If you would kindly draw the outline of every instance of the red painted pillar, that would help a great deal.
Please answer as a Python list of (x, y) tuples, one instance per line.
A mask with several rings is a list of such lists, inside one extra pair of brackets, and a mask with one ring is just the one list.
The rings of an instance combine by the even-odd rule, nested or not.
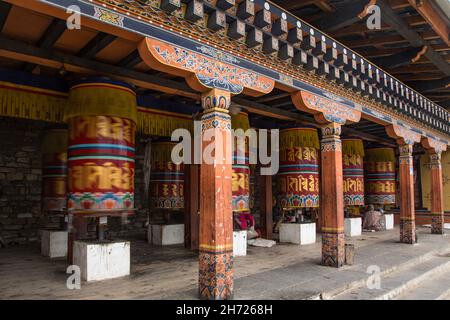
[(404, 144), (400, 146), (399, 170), (400, 180), (400, 242), (410, 244), (416, 243), (415, 228), (415, 213), (414, 202), (413, 159), (412, 155), (413, 149), (413, 144)]
[(327, 266), (336, 267), (340, 267), (344, 265), (345, 259), (344, 211), (343, 194), (343, 178), (342, 155), (342, 144), (340, 139), (341, 129), (341, 125), (334, 123), (322, 127), (321, 156), (322, 171), (321, 184), (321, 193), (322, 223), (322, 264)]
[(201, 299), (216, 300), (232, 299), (233, 289), (233, 234), (232, 211), (232, 158), (231, 119), (228, 113), (230, 102), (230, 92), (214, 89), (202, 96), (202, 105), (205, 110), (201, 120), (202, 124), (202, 143), (203, 157), (200, 169), (200, 218), (199, 273), (199, 294)]
[(443, 186), (443, 181), (441, 159), (441, 152), (435, 152), (433, 151), (430, 155), (430, 171), (431, 201), (432, 226), (431, 233), (434, 234), (444, 234), (444, 219)]

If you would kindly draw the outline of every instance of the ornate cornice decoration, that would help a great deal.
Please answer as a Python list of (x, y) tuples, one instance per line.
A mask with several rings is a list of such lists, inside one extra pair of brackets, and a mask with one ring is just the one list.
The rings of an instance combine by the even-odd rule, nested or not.
[[(227, 91), (233, 94), (239, 94), (243, 92), (249, 95), (256, 96), (263, 95), (271, 92), (275, 85), (274, 81), (255, 72), (232, 65), (222, 61), (230, 61), (230, 57), (211, 48), (202, 50), (209, 55), (204, 55), (155, 39), (145, 38), (139, 46), (139, 53), (145, 63), (152, 68), (163, 72), (167, 72), (185, 77), (188, 83), (192, 88), (201, 92), (206, 92), (212, 89), (218, 89)], [(209, 57), (212, 55), (216, 58)]]
[(398, 144), (402, 146), (407, 145), (411, 146), (421, 141), (421, 134), (412, 129), (412, 128), (405, 125), (397, 121), (397, 123), (392, 125), (386, 126), (386, 131), (389, 136), (394, 139), (396, 139)]
[(343, 100), (337, 96), (329, 94), (327, 99), (306, 91), (299, 91), (291, 95), (292, 100), (297, 109), (305, 112), (312, 113), (317, 121), (320, 123), (330, 123), (334, 122), (342, 125), (348, 122), (352, 123), (359, 122), (361, 118), (361, 108), (358, 106), (351, 108), (342, 103)]

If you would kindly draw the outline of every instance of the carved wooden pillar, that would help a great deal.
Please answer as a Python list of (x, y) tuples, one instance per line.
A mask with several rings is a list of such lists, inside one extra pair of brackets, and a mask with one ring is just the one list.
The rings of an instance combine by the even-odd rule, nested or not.
[(442, 167), (441, 162), (441, 152), (434, 152), (434, 151), (430, 153), (430, 167), (431, 205), (432, 223), (431, 234), (444, 234), (444, 220), (443, 187)]
[(332, 123), (322, 127), (321, 155), (322, 163), (321, 197), (320, 199), (322, 211), (322, 264), (327, 266), (340, 267), (344, 265), (345, 259), (344, 213), (343, 194), (343, 179), (342, 156), (342, 146), (340, 138), (341, 128), (341, 124)]
[(414, 202), (413, 159), (412, 155), (413, 149), (413, 144), (404, 144), (400, 146), (399, 170), (400, 180), (400, 242), (405, 243), (412, 244), (416, 242), (415, 229), (415, 213)]
[[(199, 257), (199, 294), (201, 299), (218, 300), (232, 299), (233, 289), (233, 234), (232, 211), (232, 160), (231, 119), (228, 113), (230, 102), (230, 92), (214, 89), (202, 96), (202, 105), (205, 110), (201, 120), (202, 124), (202, 143), (203, 157), (200, 169), (200, 234)], [(213, 154), (213, 159), (208, 159), (209, 154)], [(211, 146), (214, 146), (214, 152), (211, 152)]]

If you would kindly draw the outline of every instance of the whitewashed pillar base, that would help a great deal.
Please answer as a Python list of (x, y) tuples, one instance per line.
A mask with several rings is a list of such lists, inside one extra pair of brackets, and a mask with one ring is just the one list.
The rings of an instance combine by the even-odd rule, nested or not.
[(246, 256), (247, 254), (247, 231), (234, 231), (233, 234), (233, 255), (236, 256)]
[(41, 254), (47, 257), (54, 258), (67, 257), (68, 239), (68, 232), (60, 230), (40, 230), (41, 238)]
[(394, 228), (394, 214), (384, 214), (385, 218), (386, 230), (393, 230)]
[(175, 224), (171, 225), (150, 225), (147, 232), (148, 234), (148, 242), (154, 245), (162, 246), (173, 245), (184, 244), (185, 239), (184, 238), (184, 224)]
[(359, 218), (345, 218), (345, 228), (344, 226), (345, 234), (346, 236), (351, 237), (361, 236), (362, 232), (362, 218), (358, 217)]
[(286, 224), (281, 224), (279, 232), (280, 243), (292, 243), (302, 245), (312, 244), (316, 242), (316, 223), (305, 223), (301, 224), (291, 223), (284, 223)]
[(122, 277), (130, 275), (130, 241), (111, 241), (107, 242), (75, 241), (73, 247), (73, 264), (80, 267), (82, 279), (89, 282), (92, 281), (97, 281)]

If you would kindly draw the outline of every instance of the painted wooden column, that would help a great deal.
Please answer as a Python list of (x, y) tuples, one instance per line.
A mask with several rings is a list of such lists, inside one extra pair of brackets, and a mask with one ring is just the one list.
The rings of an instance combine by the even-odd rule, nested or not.
[(410, 244), (416, 243), (415, 228), (415, 219), (414, 196), (414, 183), (413, 179), (414, 175), (413, 168), (413, 159), (412, 155), (413, 149), (413, 144), (407, 144), (400, 145), (399, 150), (400, 150), (399, 165), (400, 189), (400, 242)]
[[(216, 300), (232, 299), (233, 289), (233, 234), (232, 211), (232, 161), (231, 118), (228, 112), (230, 101), (230, 92), (214, 89), (202, 95), (202, 104), (204, 113), (201, 119), (202, 125), (202, 143), (203, 157), (200, 169), (200, 229), (199, 262), (199, 294), (201, 299)], [(212, 153), (212, 159), (207, 158)], [(214, 152), (210, 152), (214, 146)]]
[(262, 195), (261, 200), (261, 223), (262, 235), (265, 239), (272, 240), (273, 236), (273, 203), (272, 180), (272, 176), (268, 175), (260, 175), (259, 178), (261, 185), (261, 189)]
[(322, 171), (321, 189), (322, 193), (321, 197), (322, 217), (322, 264), (327, 266), (336, 267), (340, 267), (344, 265), (345, 259), (344, 211), (342, 152), (342, 144), (340, 139), (341, 129), (341, 124), (331, 123), (322, 127), (321, 155)]
[(430, 184), (431, 188), (430, 192), (431, 196), (431, 205), (432, 223), (431, 234), (444, 234), (444, 214), (443, 191), (443, 180), (442, 171), (441, 156), (441, 152), (432, 152), (429, 154), (430, 158)]
[(447, 150), (447, 143), (433, 138), (424, 136), (421, 140), (422, 146), (426, 149), (430, 159), (430, 185), (431, 205), (430, 209), (432, 217), (432, 223), (431, 234), (444, 234), (444, 201), (443, 176), (441, 159), (442, 153)]

